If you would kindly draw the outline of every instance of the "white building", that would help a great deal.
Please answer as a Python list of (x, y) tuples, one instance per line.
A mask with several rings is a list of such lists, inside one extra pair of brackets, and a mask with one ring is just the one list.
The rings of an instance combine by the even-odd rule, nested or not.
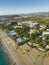
[(44, 30), (42, 35), (49, 35), (49, 29), (48, 28), (45, 32)]
[(21, 42), (21, 38), (18, 38), (16, 42), (18, 43)]
[(18, 28), (22, 28), (22, 26), (16, 26), (18, 25), (12, 27), (15, 29)]
[(31, 36), (32, 33), (39, 32), (38, 30), (34, 30), (30, 29), (30, 31), (28, 32)]
[(25, 25), (29, 27), (34, 27), (39, 26), (39, 23), (35, 22), (36, 23), (32, 23), (32, 21), (28, 21), (24, 22), (18, 22), (18, 25)]
[(35, 22), (36, 23), (33, 23), (30, 21), (26, 23), (26, 26), (31, 27), (35, 27), (39, 26), (39, 23)]
[(29, 21), (24, 21), (26, 22), (18, 22), (18, 25), (22, 25), (31, 24), (33, 22)]

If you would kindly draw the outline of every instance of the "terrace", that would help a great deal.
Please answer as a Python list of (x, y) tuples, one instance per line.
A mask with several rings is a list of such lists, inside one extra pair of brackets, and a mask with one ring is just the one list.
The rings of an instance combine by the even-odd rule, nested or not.
[(17, 38), (17, 43), (21, 42), (25, 42), (26, 40), (26, 38), (24, 36), (20, 38)]

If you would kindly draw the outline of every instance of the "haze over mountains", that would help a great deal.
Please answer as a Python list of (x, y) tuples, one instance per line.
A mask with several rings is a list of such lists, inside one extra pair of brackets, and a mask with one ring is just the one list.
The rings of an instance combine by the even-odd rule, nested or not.
[(34, 13), (26, 14), (21, 14), (21, 16), (49, 16), (49, 12), (36, 12), (38, 13)]
[(16, 17), (27, 16), (49, 16), (49, 12), (36, 12), (38, 13), (34, 13), (22, 14), (18, 14), (6, 15), (0, 15), (0, 17)]

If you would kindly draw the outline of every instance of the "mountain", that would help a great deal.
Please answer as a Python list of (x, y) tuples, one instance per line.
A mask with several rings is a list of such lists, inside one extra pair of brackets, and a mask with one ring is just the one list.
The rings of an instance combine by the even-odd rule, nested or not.
[(49, 16), (49, 12), (39, 12), (35, 13), (31, 13), (25, 14), (20, 14), (16, 15), (18, 14), (10, 15), (0, 15), (0, 17), (6, 17), (10, 18), (17, 17), (22, 17), (27, 16), (25, 17), (37, 16)]
[(18, 15), (1, 15), (0, 17), (10, 18), (17, 17), (21, 17)]
[(24, 14), (20, 14), (20, 16), (49, 16), (49, 12), (36, 12), (38, 13), (34, 13)]

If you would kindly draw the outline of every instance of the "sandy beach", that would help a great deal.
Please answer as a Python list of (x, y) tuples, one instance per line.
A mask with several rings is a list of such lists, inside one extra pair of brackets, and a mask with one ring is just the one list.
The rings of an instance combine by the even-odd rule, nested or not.
[[(5, 49), (9, 50), (10, 49), (10, 52), (11, 52), (10, 54), (8, 54), (8, 57), (10, 60), (9, 60), (10, 62), (12, 61), (12, 62), (16, 62), (17, 63), (17, 65), (49, 65), (49, 51), (46, 52), (42, 52), (37, 50), (38, 49), (32, 48), (25, 43), (24, 45), (20, 46), (17, 48), (17, 44), (14, 42), (14, 40), (12, 40), (11, 38), (7, 36), (7, 34), (5, 32), (2, 32), (0, 29), (1, 33), (0, 33), (0, 37), (2, 37), (2, 39), (5, 39), (1, 41), (6, 42), (6, 44), (3, 44), (4, 47), (5, 47)], [(7, 54), (9, 51), (6, 51)], [(6, 48), (6, 47), (8, 47), (9, 49)], [(4, 46), (4, 45), (7, 45), (7, 46)], [(3, 35), (1, 36), (1, 34)], [(11, 55), (11, 53), (13, 54)], [(12, 51), (12, 52), (11, 51)], [(12, 63), (11, 64), (12, 64)]]

